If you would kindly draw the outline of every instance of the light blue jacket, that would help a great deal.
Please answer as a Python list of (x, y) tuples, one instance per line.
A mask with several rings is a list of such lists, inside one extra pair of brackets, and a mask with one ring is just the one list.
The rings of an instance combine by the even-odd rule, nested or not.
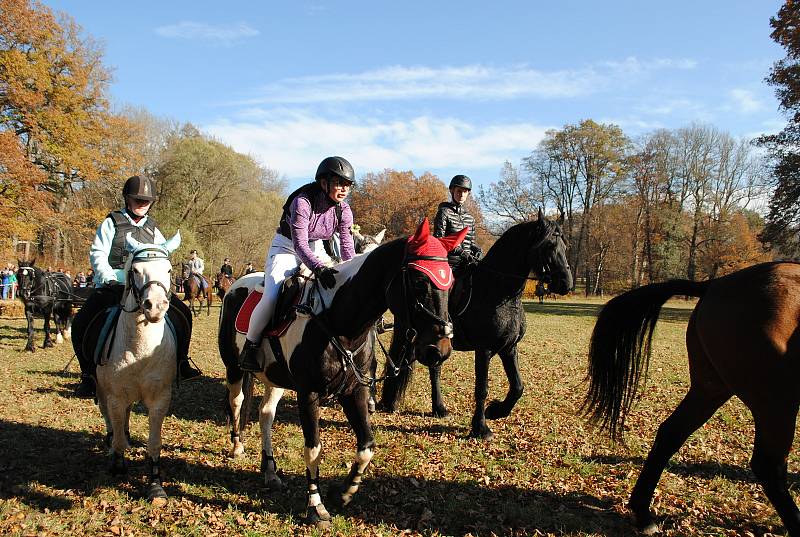
[[(95, 273), (94, 279), (95, 285), (99, 287), (104, 285), (110, 281), (124, 282), (125, 275), (123, 269), (113, 269), (108, 261), (116, 229), (112, 218), (107, 217), (98, 228), (94, 239), (90, 249), (89, 258), (91, 266)], [(123, 209), (122, 212), (133, 226), (143, 227), (149, 216), (143, 217), (138, 223), (134, 222), (128, 213), (127, 209)], [(165, 238), (158, 228), (154, 228), (154, 240), (156, 244), (165, 243)]]

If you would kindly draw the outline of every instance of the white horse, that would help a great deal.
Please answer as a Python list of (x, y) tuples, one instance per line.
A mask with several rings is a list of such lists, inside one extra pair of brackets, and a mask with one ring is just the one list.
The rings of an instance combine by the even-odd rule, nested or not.
[(116, 325), (116, 331), (106, 362), (97, 366), (97, 395), (99, 407), (107, 426), (107, 441), (110, 437), (111, 474), (118, 475), (126, 472), (125, 450), (128, 446), (129, 419), (132, 406), (136, 401), (143, 401), (148, 409), (149, 424), (148, 453), (149, 476), (148, 499), (156, 506), (166, 505), (166, 494), (162, 488), (159, 464), (161, 445), (161, 429), (171, 401), (171, 385), (176, 376), (176, 362), (177, 342), (165, 319), (169, 307), (171, 263), (168, 256), (180, 245), (180, 233), (162, 244), (142, 244), (127, 234), (126, 247), (131, 254), (125, 265), (126, 280), (121, 312)]

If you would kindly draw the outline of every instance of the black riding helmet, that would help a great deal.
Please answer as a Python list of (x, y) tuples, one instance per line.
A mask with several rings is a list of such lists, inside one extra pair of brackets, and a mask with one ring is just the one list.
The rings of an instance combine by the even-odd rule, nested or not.
[(151, 202), (155, 200), (155, 190), (152, 182), (148, 177), (133, 176), (125, 181), (122, 193), (124, 198), (129, 196), (134, 199)]
[(324, 159), (319, 165), (315, 175), (315, 181), (319, 182), (322, 179), (327, 179), (332, 175), (350, 181), (351, 185), (355, 183), (355, 176), (353, 167), (345, 158), (337, 156), (332, 156)]
[(460, 187), (470, 191), (472, 190), (472, 184), (471, 180), (468, 176), (459, 174), (460, 175), (456, 175), (452, 178), (448, 188), (451, 189), (456, 187)]

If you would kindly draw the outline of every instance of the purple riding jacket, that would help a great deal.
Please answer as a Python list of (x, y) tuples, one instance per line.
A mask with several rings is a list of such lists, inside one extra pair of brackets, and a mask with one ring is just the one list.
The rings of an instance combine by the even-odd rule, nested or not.
[(350, 231), (353, 221), (352, 211), (346, 202), (341, 202), (341, 222), (337, 222), (335, 204), (325, 193), (321, 191), (311, 199), (304, 193), (299, 194), (292, 202), (290, 209), (290, 221), (293, 245), (296, 254), (305, 265), (311, 269), (315, 269), (323, 264), (313, 253), (309, 245), (309, 241), (330, 239), (336, 231), (339, 231), (342, 261), (350, 260), (355, 254), (353, 239)]

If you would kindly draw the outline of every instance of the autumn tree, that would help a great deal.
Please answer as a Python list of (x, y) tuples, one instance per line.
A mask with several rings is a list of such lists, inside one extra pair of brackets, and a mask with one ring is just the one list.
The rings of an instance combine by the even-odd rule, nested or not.
[[(44, 174), (36, 186), (37, 190), (49, 193), (51, 216), (40, 214), (37, 222), (27, 222), (36, 228), (41, 247), (51, 246), (57, 256), (64, 256), (64, 225), (73, 225), (82, 218), (63, 219), (63, 214), (72, 209), (68, 203), (76, 188), (104, 173), (113, 173), (117, 167), (112, 163), (126, 157), (117, 147), (107, 147), (108, 132), (117, 119), (108, 111), (107, 91), (110, 75), (102, 62), (102, 49), (89, 37), (83, 36), (80, 27), (66, 15), (55, 16), (45, 5), (27, 0), (0, 0), (0, 132), (12, 133), (23, 156)], [(25, 178), (19, 177), (20, 184), (26, 184)]]
[(787, 0), (770, 22), (772, 29), (771, 38), (786, 50), (786, 57), (773, 65), (766, 82), (774, 87), (780, 108), (787, 115), (788, 123), (780, 133), (761, 137), (758, 142), (767, 149), (772, 161), (772, 172), (774, 176), (774, 190), (769, 205), (769, 210), (761, 239), (784, 254), (797, 257), (800, 253), (800, 242), (797, 235), (800, 230), (800, 138), (800, 4), (791, 0)]
[(422, 218), (427, 217), (432, 220), (440, 203), (448, 198), (447, 186), (436, 176), (427, 172), (418, 177), (412, 171), (398, 171), (387, 169), (379, 173), (367, 173), (364, 177), (357, 180), (350, 195), (350, 204), (353, 209), (355, 222), (370, 234), (387, 228), (387, 238), (395, 238), (413, 233)]

